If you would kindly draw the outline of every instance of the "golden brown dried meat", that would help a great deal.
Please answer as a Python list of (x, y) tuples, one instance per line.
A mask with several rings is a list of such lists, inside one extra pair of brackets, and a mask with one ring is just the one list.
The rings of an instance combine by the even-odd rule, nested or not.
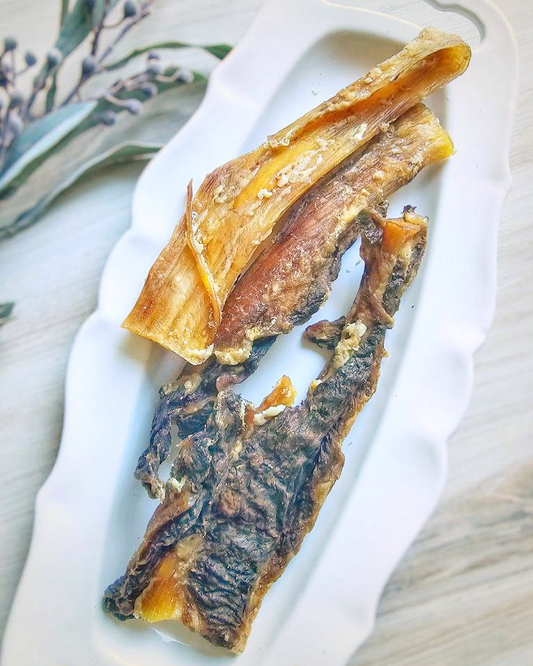
[(298, 201), (288, 214), (281, 231), (238, 282), (227, 300), (215, 341), (215, 354), (220, 363), (231, 364), (243, 362), (251, 352), (253, 340), (289, 332), (293, 327), (306, 321), (327, 298), (332, 280), (332, 268), (339, 270), (333, 259), (341, 256), (357, 235), (357, 215), (362, 209), (375, 208), (393, 193), (413, 179), (423, 167), (451, 156), (454, 144), (433, 113), (421, 103), (406, 113), (351, 158)]
[(189, 244), (185, 217), (178, 223), (170, 240), (150, 270), (147, 280), (135, 306), (124, 322), (124, 327), (177, 353), (193, 364), (200, 364), (210, 355), (217, 328), (216, 307), (224, 304), (233, 286), (259, 245), (269, 236), (280, 217), (313, 184), (374, 137), (386, 123), (393, 121), (432, 92), (461, 74), (469, 64), (470, 49), (460, 38), (428, 28), (396, 55), (373, 69), (366, 75), (273, 136), (254, 151), (229, 162), (207, 176), (191, 202), (189, 229), (194, 228), (194, 247)]

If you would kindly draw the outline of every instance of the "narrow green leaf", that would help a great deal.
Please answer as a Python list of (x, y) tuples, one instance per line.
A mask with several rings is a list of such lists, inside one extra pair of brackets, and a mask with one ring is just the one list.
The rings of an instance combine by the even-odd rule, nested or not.
[[(69, 54), (80, 44), (81, 44), (93, 29), (93, 11), (89, 9), (86, 0), (77, 0), (72, 8), (65, 17), (62, 27), (55, 45), (63, 54), (65, 57)], [(110, 10), (117, 4), (118, 0), (109, 0)], [(99, 0), (95, 6), (99, 5), (104, 0)]]
[[(116, 113), (128, 113), (125, 109), (102, 98), (97, 101), (92, 112), (66, 137), (66, 141), (69, 141), (80, 134), (100, 124), (99, 116), (102, 112), (110, 110)], [(158, 95), (168, 90), (182, 87), (186, 87), (195, 83), (207, 83), (207, 78), (202, 74), (193, 70), (193, 79), (190, 83), (186, 83), (179, 81), (172, 81), (172, 77), (181, 69), (178, 67), (169, 67), (163, 73), (164, 77), (170, 80), (164, 81), (154, 80), (158, 93)], [(120, 100), (129, 99), (136, 99), (151, 104), (155, 99), (146, 99), (146, 95), (140, 90), (134, 90), (130, 91), (123, 91), (116, 94), (115, 97)], [(108, 131), (113, 133), (113, 127), (109, 127)]]
[[(191, 85), (192, 83), (207, 82), (207, 77), (196, 71), (192, 71), (193, 78), (190, 83), (186, 83), (177, 80), (173, 81), (172, 79), (182, 68), (173, 66), (166, 69), (163, 74), (167, 81), (155, 80), (153, 81), (157, 88), (159, 94), (167, 90), (179, 87)], [(123, 91), (115, 95), (119, 99), (129, 99), (133, 98), (148, 102), (151, 100), (146, 100), (146, 95), (140, 90), (134, 90), (132, 91)], [(102, 99), (98, 103), (98, 107), (95, 109), (95, 113), (108, 109), (113, 110), (120, 113), (122, 110), (106, 100)]]
[(11, 315), (14, 305), (13, 301), (6, 303), (0, 304), (0, 327), (4, 324)]
[(60, 108), (53, 112), (46, 115), (27, 126), (15, 143), (0, 177), (0, 194), (4, 194), (7, 189), (11, 189), (19, 185), (42, 162), (58, 143), (85, 120), (98, 104), (94, 101), (88, 101)]
[(46, 95), (45, 109), (46, 113), (50, 113), (54, 107), (55, 99), (57, 91), (57, 72), (55, 72), (52, 77), (51, 83)]
[(69, 0), (61, 0), (60, 19), (60, 28), (63, 24), (65, 19), (67, 14), (68, 14), (69, 4)]
[(72, 10), (65, 15), (60, 32), (56, 41), (55, 46), (66, 56), (72, 52), (88, 35), (92, 28), (92, 16), (85, 0), (76, 0)]
[(132, 59), (150, 51), (159, 49), (200, 48), (210, 53), (219, 59), (223, 59), (231, 49), (232, 47), (224, 44), (212, 45), (200, 45), (174, 41), (165, 41), (142, 47), (135, 49), (121, 59), (107, 65), (105, 69), (109, 71), (117, 69), (121, 67)]
[[(96, 0), (92, 12), (92, 22), (93, 26), (98, 26), (104, 17), (105, 8), (106, 0)], [(114, 0), (116, 1), (110, 3), (109, 12), (116, 4), (118, 0)]]
[(19, 230), (33, 224), (42, 214), (47, 207), (64, 191), (87, 174), (103, 167), (130, 161), (135, 159), (140, 160), (147, 160), (152, 158), (162, 146), (158, 144), (147, 144), (131, 142), (121, 144), (83, 164), (56, 187), (39, 200), (37, 204), (19, 216), (13, 225)]
[(225, 58), (232, 49), (233, 47), (226, 44), (219, 44), (215, 45), (201, 47), (217, 58), (221, 60)]
[[(144, 111), (139, 115), (131, 115), (125, 111), (120, 114), (114, 126), (103, 126), (93, 113), (56, 145), (30, 177), (18, 187), (0, 196), (0, 239), (12, 235), (34, 223), (59, 194), (72, 184), (74, 174), (81, 174), (77, 180), (87, 173), (87, 164), (98, 166), (102, 155), (115, 150), (117, 146), (131, 143), (134, 136), (136, 144), (147, 145), (155, 150), (166, 143), (190, 117), (198, 107), (206, 90), (206, 78), (199, 74), (194, 78), (197, 82), (190, 85), (171, 81), (157, 82), (159, 94), (146, 100)], [(167, 68), (164, 73), (170, 80), (178, 68)], [(108, 102), (102, 102), (101, 111), (110, 107)], [(135, 91), (137, 98), (142, 99), (142, 92)], [(124, 95), (131, 98), (134, 94), (130, 92)], [(141, 154), (132, 159), (143, 159)]]

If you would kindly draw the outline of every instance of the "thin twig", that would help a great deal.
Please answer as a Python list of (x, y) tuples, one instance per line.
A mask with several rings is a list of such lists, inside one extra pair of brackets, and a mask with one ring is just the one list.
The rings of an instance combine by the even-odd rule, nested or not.
[(0, 64), (1, 72), (7, 84), (12, 85), (13, 85), (13, 81), (12, 77), (9, 72), (8, 69), (4, 68), (7, 66), (2, 66), (2, 65), (1, 61)]
[(15, 52), (13, 49), (11, 52), (11, 56), (12, 76), (12, 83), (14, 87), (16, 83), (16, 78), (17, 74), (16, 69)]
[(80, 96), (80, 88), (86, 81), (89, 77), (82, 77), (78, 81), (70, 92), (65, 98), (63, 102), (60, 105), (60, 107), (64, 107), (70, 103), (75, 96)]
[(129, 30), (136, 25), (147, 16), (149, 15), (151, 11), (149, 6), (147, 5), (141, 9), (141, 13), (136, 17), (129, 23), (123, 27), (123, 28), (112, 43), (105, 49), (103, 53), (98, 60), (98, 64), (102, 64), (109, 56), (118, 43), (122, 40)]
[(7, 150), (10, 144), (7, 139), (7, 129), (8, 125), (7, 121), (9, 112), (7, 109), (4, 115), (0, 137), (0, 172), (2, 171), (6, 157)]
[(109, 11), (110, 0), (104, 0), (104, 4), (102, 17), (100, 23), (95, 27), (91, 50), (91, 55), (94, 56), (96, 55), (98, 48), (100, 36), (104, 28), (104, 22), (107, 15)]
[[(108, 45), (102, 54), (97, 60), (97, 67), (94, 72), (87, 76), (81, 76), (79, 80), (68, 94), (60, 105), (60, 107), (66, 106), (75, 96), (80, 95), (80, 90), (85, 83), (90, 79), (104, 71), (102, 64), (109, 56), (113, 51), (116, 46), (123, 38), (132, 27), (136, 25), (147, 16), (151, 13), (149, 5), (146, 5), (141, 8), (140, 14), (127, 24), (123, 28), (116, 37), (111, 44)], [(92, 51), (93, 57), (96, 53)]]
[(27, 120), (29, 116), (32, 107), (35, 101), (37, 94), (43, 89), (48, 73), (46, 70), (43, 75), (42, 71), (36, 78), (33, 84), (32, 90), (28, 99), (21, 109), (21, 117), (23, 121)]
[(22, 69), (17, 72), (17, 76), (20, 76), (28, 71), (31, 67), (32, 66), (27, 65)]
[(105, 24), (103, 25), (103, 29), (107, 29), (105, 30), (117, 28), (118, 26), (122, 24), (123, 20), (122, 18), (113, 23), (114, 24)]

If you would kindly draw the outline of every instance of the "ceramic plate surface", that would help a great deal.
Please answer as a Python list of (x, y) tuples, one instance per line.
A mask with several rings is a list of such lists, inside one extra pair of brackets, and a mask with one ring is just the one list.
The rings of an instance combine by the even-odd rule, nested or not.
[[(387, 15), (322, 0), (267, 0), (245, 38), (213, 75), (204, 101), (197, 113), (143, 172), (133, 198), (133, 225), (114, 249), (103, 274), (98, 309), (79, 330), (67, 372), (65, 425), (57, 464), (38, 496), (32, 546), (7, 628), (2, 660), (3, 666), (147, 666), (253, 665), (336, 666), (346, 664), (371, 629), (379, 596), (391, 573), (435, 506), (446, 475), (446, 441), (464, 413), (472, 385), (472, 356), (488, 330), (494, 309), (497, 223), (509, 185), (508, 152), (516, 89), (516, 53), (509, 27), (496, 9), (484, 0), (460, 0), (443, 8), (461, 12), (477, 23), (481, 38), (466, 74), (428, 101), (454, 139), (458, 153), (443, 166), (430, 168), (392, 199), (390, 213), (398, 214), (405, 203), (414, 205), (431, 220), (429, 244), (420, 273), (405, 297), (386, 343), (388, 351), (377, 392), (345, 441), (346, 465), (303, 548), (265, 598), (244, 655), (234, 658), (170, 622), (152, 628), (135, 621), (120, 623), (102, 613), (101, 599), (104, 588), (120, 574), (140, 540), (155, 505), (133, 478), (134, 465), (146, 443), (159, 385), (174, 378), (180, 363), (160, 348), (120, 329), (120, 324), (134, 302), (148, 270), (183, 211), (186, 185), (192, 176), (197, 187), (208, 171), (253, 147), (399, 49), (419, 32), (419, 26)], [(278, 340), (254, 376), (241, 386), (243, 396), (258, 402), (283, 373), (290, 375), (301, 396), (324, 362), (317, 350), (301, 346), (302, 327)], [(347, 253), (329, 301), (311, 321), (343, 314), (352, 302), (362, 272), (356, 246)]]

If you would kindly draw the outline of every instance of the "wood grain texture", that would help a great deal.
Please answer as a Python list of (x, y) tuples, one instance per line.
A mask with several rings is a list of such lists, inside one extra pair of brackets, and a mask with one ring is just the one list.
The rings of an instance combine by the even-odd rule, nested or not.
[[(514, 186), (508, 199), (500, 227), (498, 304), (494, 325), (475, 362), (475, 386), (472, 401), (460, 429), (451, 440), (449, 477), (442, 502), (388, 585), (381, 601), (374, 633), (352, 661), (352, 666), (531, 666), (533, 660), (533, 362), (530, 350), (533, 333), (532, 267), (533, 229), (530, 218), (533, 142), (533, 10), (531, 0), (500, 0), (499, 5), (513, 24), (519, 43), (522, 61), (519, 105), (511, 158)], [(13, 319), (0, 330), (0, 438), (2, 454), (0, 481), (0, 633), (4, 625), (29, 546), (35, 495), (54, 464), (61, 430), (65, 365), (76, 330), (95, 307), (101, 270), (110, 250), (128, 226), (131, 193), (141, 165), (109, 169), (89, 178), (61, 197), (36, 226), (0, 244), (0, 301), (17, 301)], [(156, 14), (142, 28), (145, 40), (171, 35), (176, 39), (235, 43), (247, 28), (259, 4), (258, 0), (156, 0)], [(43, 54), (56, 31), (58, 2), (33, 0), (0, 0), (1, 36), (14, 33), (23, 45)], [(439, 24), (442, 15), (417, 1), (398, 9), (391, 0), (372, 5), (409, 18), (416, 9), (418, 20)], [(75, 77), (74, 69), (64, 76)]]

